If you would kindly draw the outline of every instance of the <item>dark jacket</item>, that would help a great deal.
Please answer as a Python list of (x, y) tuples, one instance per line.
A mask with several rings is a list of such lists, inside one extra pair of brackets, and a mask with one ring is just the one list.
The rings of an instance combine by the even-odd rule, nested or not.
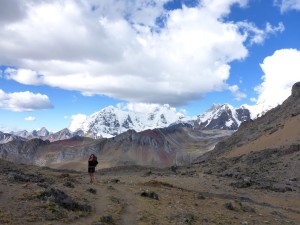
[(91, 167), (96, 167), (98, 163), (97, 159), (95, 159), (91, 161), (88, 161), (88, 166)]

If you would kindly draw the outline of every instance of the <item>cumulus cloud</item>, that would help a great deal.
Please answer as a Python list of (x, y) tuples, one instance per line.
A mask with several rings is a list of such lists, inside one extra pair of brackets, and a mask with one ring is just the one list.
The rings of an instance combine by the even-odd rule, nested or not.
[(290, 10), (300, 10), (300, 1), (298, 0), (274, 0), (275, 5), (277, 5), (280, 9), (282, 13), (283, 13)]
[(25, 117), (24, 120), (28, 121), (32, 121), (36, 120), (36, 118), (32, 116), (27, 116), (29, 117)]
[[(270, 34), (282, 31), (283, 25), (274, 26), (267, 24), (265, 28), (261, 29), (250, 23), (246, 22), (235, 23), (224, 19), (229, 15), (232, 4), (238, 4), (241, 8), (247, 5), (248, 0), (207, 0), (199, 1), (199, 5), (192, 7), (184, 7), (171, 11), (165, 10), (164, 5), (168, 0), (148, 0), (136, 1), (126, 0), (122, 1), (114, 0), (86, 0), (78, 1), (56, 0), (52, 1), (42, 0), (17, 1), (24, 6), (15, 18), (5, 20), (0, 27), (0, 64), (11, 66), (5, 73), (6, 78), (14, 80), (23, 84), (52, 86), (68, 90), (77, 90), (88, 96), (98, 94), (132, 102), (167, 103), (174, 105), (180, 105), (197, 98), (208, 92), (226, 89), (230, 71), (230, 65), (232, 61), (244, 59), (248, 54), (246, 43), (263, 43), (264, 39)], [(5, 4), (1, 0), (0, 9)]]
[(72, 121), (71, 122), (69, 128), (70, 131), (74, 132), (79, 129), (85, 129), (82, 126), (83, 122), (86, 121), (87, 117), (86, 115), (82, 114), (75, 114), (77, 115), (72, 115), (71, 118)]
[(39, 109), (48, 109), (53, 107), (48, 97), (48, 96), (38, 93), (36, 94), (28, 91), (24, 92), (20, 92), (6, 93), (2, 90), (0, 88), (0, 108), (12, 111), (19, 112), (27, 111), (31, 111)]
[(263, 82), (255, 88), (259, 95), (256, 103), (259, 105), (264, 105), (268, 107), (274, 107), (282, 103), (285, 99), (291, 95), (291, 91), (292, 85), (300, 80), (300, 51), (296, 49), (282, 49), (274, 52), (274, 54), (265, 58), (262, 64), (260, 64), (264, 74), (262, 78)]

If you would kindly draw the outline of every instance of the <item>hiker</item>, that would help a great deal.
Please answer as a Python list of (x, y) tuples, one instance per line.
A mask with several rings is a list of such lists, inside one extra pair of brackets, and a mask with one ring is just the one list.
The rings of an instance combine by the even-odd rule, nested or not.
[(93, 183), (95, 179), (94, 175), (95, 171), (95, 167), (96, 167), (98, 163), (97, 158), (94, 154), (91, 154), (88, 160), (88, 172), (90, 176), (90, 183)]

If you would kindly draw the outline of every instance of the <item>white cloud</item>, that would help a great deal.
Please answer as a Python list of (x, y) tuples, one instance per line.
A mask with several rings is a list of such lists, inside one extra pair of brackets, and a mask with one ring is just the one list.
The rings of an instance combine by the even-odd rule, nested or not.
[(164, 106), (168, 108), (174, 112), (176, 112), (176, 108), (174, 107), (170, 107), (170, 105), (166, 104), (162, 105), (158, 104), (144, 103), (120, 103), (116, 106), (122, 110), (127, 111), (131, 111), (141, 113), (145, 113), (153, 111), (157, 108), (160, 107)]
[(38, 85), (43, 83), (42, 80), (42, 76), (40, 75), (35, 71), (27, 69), (21, 69), (7, 68), (4, 72), (5, 75), (7, 79), (15, 80), (16, 81), (20, 83), (25, 84)]
[(239, 90), (239, 87), (236, 85), (231, 85), (233, 86), (229, 86), (228, 88), (230, 92), (234, 95), (236, 101), (237, 100), (239, 101), (247, 97), (247, 95)]
[(285, 28), (282, 22), (278, 23), (278, 25), (277, 26), (273, 26), (269, 23), (266, 23), (265, 29), (260, 29), (253, 24), (254, 23), (244, 22), (238, 22), (239, 27), (244, 29), (245, 35), (246, 36), (247, 36), (251, 45), (256, 44), (262, 44), (270, 34), (274, 34), (283, 32)]
[[(249, 54), (245, 44), (248, 40), (253, 43), (262, 43), (268, 34), (282, 31), (283, 25), (276, 27), (268, 25), (263, 30), (248, 22), (238, 23), (228, 22), (224, 19), (230, 12), (230, 7), (234, 4), (238, 4), (242, 7), (247, 5), (248, 0), (203, 0), (200, 5), (192, 8), (185, 7), (171, 11), (166, 11), (162, 5), (169, 0), (148, 0), (136, 1), (126, 0), (122, 1), (112, 0), (87, 1), (48, 0), (32, 1), (21, 2), (24, 6), (18, 17), (5, 20), (0, 27), (0, 64), (9, 65), (16, 69), (10, 69), (6, 71), (6, 78), (25, 84), (38, 85), (47, 85), (68, 90), (77, 90), (88, 96), (96, 94), (109, 96), (118, 99), (135, 102), (168, 103), (174, 105), (180, 105), (197, 98), (207, 92), (226, 89), (230, 71), (230, 62), (243, 59)], [(161, 27), (155, 23), (159, 17), (166, 23)], [(1, 8), (4, 1), (0, 1)]]
[(300, 1), (298, 0), (274, 0), (275, 5), (279, 6), (281, 11), (281, 13), (283, 13), (290, 10), (300, 10)]
[(264, 73), (262, 78), (263, 82), (255, 88), (259, 95), (256, 102), (258, 105), (262, 105), (274, 107), (282, 103), (285, 99), (291, 95), (291, 89), (292, 85), (300, 80), (300, 51), (295, 49), (283, 49), (275, 51), (273, 55), (265, 58), (262, 64), (260, 65)]
[(27, 116), (29, 117), (25, 117), (24, 120), (28, 121), (32, 121), (36, 120), (36, 118), (32, 116)]
[(27, 111), (31, 111), (39, 109), (48, 109), (53, 107), (49, 100), (48, 96), (37, 93), (37, 94), (28, 91), (24, 92), (20, 92), (6, 93), (2, 90), (0, 88), (0, 108), (12, 111), (18, 112)]
[(211, 14), (217, 17), (225, 16), (230, 13), (230, 9), (231, 5), (236, 4), (237, 4), (241, 7), (243, 7), (247, 6), (248, 0), (202, 0), (201, 3), (201, 5), (205, 7), (208, 11)]
[(85, 128), (81, 127), (83, 123), (87, 118), (87, 116), (83, 114), (76, 114), (71, 116), (71, 120), (72, 120), (69, 127), (69, 130), (73, 132), (77, 130), (78, 129), (83, 129)]

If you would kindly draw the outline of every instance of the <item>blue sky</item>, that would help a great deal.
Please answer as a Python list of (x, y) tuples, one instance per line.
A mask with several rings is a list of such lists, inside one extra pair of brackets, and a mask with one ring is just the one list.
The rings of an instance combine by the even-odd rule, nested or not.
[(89, 115), (110, 105), (117, 106), (121, 103), (123, 108), (137, 108), (148, 103), (150, 108), (154, 104), (169, 104), (189, 116), (199, 115), (214, 103), (229, 103), (236, 107), (242, 104), (276, 106), (289, 96), (291, 85), (300, 79), (300, 0), (203, 0), (199, 1), (189, 0), (93, 0), (71, 1), (67, 0), (41, 1), (1, 0), (0, 7), (0, 131), (39, 129), (44, 126), (51, 131), (56, 131), (69, 126), (78, 114)]

